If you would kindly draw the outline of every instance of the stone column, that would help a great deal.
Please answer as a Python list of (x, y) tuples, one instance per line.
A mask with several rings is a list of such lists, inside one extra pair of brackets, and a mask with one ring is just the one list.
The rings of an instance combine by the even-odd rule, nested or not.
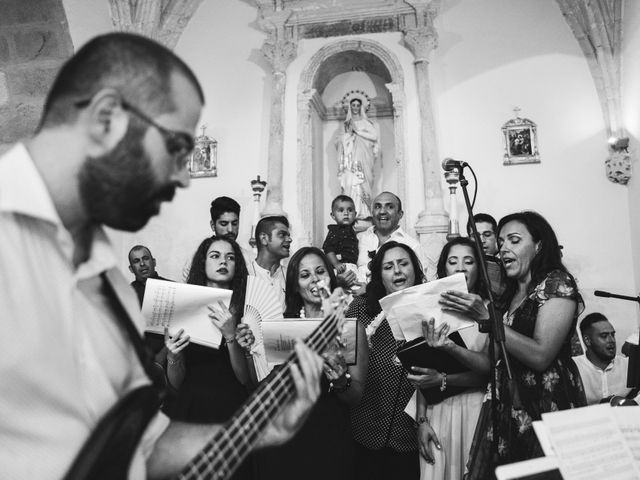
[(416, 3), (416, 12), (417, 26), (403, 30), (405, 46), (416, 56), (414, 62), (421, 123), (421, 157), (425, 202), (425, 210), (420, 213), (418, 221), (415, 227), (420, 239), (421, 244), (427, 258), (427, 278), (434, 279), (437, 262), (442, 247), (445, 243), (448, 226), (448, 215), (444, 209), (443, 194), (441, 183), (441, 171), (436, 142), (435, 122), (433, 116), (433, 103), (431, 98), (428, 63), (429, 55), (437, 45), (437, 33), (433, 26), (434, 10), (429, 10), (425, 7), (428, 3), (416, 1), (407, 3)]
[(286, 215), (282, 207), (283, 146), (284, 128), (284, 114), (283, 110), (286, 82), (286, 70), (289, 64), (297, 56), (297, 43), (291, 40), (285, 31), (284, 24), (291, 12), (277, 12), (269, 20), (274, 27), (271, 31), (269, 39), (263, 44), (262, 52), (272, 66), (271, 97), (272, 103), (270, 117), (269, 143), (268, 152), (268, 173), (267, 178), (268, 184), (266, 201), (262, 216), (275, 215)]

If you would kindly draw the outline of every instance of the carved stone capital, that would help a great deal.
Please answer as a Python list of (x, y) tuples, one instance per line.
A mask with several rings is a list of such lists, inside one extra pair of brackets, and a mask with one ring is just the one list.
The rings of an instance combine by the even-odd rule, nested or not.
[(415, 63), (427, 61), (430, 54), (438, 46), (438, 36), (435, 28), (431, 25), (412, 28), (408, 28), (403, 31), (403, 36), (404, 42), (407, 47), (413, 54), (416, 58)]
[(289, 40), (277, 39), (276, 40), (270, 39), (265, 41), (261, 49), (262, 52), (269, 62), (275, 74), (284, 74), (288, 66), (297, 55), (297, 43)]

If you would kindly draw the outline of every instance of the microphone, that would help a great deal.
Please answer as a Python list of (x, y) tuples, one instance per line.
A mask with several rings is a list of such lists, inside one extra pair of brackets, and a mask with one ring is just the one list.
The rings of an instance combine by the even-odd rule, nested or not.
[(599, 290), (595, 290), (594, 295), (599, 297), (614, 298), (619, 299), (639, 302), (640, 304), (640, 297), (634, 297), (623, 295), (608, 292)]
[(608, 298), (612, 296), (611, 293), (605, 291), (595, 290), (594, 293), (595, 296), (602, 297), (606, 297)]
[(445, 171), (450, 171), (454, 169), (462, 170), (464, 167), (468, 166), (468, 163), (450, 158), (445, 158), (442, 162), (442, 169)]

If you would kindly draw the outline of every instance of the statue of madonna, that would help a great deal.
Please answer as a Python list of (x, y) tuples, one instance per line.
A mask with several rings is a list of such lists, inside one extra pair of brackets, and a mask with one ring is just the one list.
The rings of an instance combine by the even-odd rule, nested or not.
[(374, 163), (380, 152), (378, 133), (374, 125), (368, 118), (365, 111), (369, 104), (369, 100), (365, 93), (357, 90), (347, 93), (342, 102), (348, 101), (347, 115), (344, 124), (344, 131), (337, 145), (339, 159), (338, 178), (343, 194), (350, 196), (354, 201), (357, 212), (357, 218), (364, 219), (371, 217), (371, 209)]

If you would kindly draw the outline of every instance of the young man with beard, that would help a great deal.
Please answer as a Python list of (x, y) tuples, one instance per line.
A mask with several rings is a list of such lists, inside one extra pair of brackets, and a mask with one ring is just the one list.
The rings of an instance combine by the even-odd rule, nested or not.
[(602, 399), (614, 395), (624, 397), (632, 390), (626, 386), (627, 380), (628, 358), (616, 354), (616, 348), (615, 329), (603, 314), (595, 312), (585, 316), (580, 325), (580, 330), (586, 349), (586, 353), (573, 358), (578, 368), (583, 383), (588, 405), (597, 404)]
[(421, 262), (424, 270), (426, 266), (425, 259), (419, 242), (404, 231), (399, 225), (400, 221), (404, 214), (401, 201), (395, 194), (388, 192), (382, 192), (372, 201), (372, 216), (373, 226), (358, 234), (359, 249), (358, 262), (358, 281), (368, 283), (370, 274), (369, 263), (381, 245), (386, 242), (392, 240), (408, 245), (416, 254)]
[[(161, 202), (171, 200), (176, 189), (190, 184), (186, 163), (193, 146), (192, 138), (204, 101), (201, 87), (190, 69), (168, 49), (144, 37), (116, 32), (91, 40), (65, 63), (54, 82), (45, 103), (41, 123), (34, 137), (13, 147), (0, 160), (0, 322), (5, 333), (0, 340), (0, 377), (4, 386), (0, 402), (0, 464), (5, 478), (60, 478), (68, 471), (86, 440), (112, 407), (134, 390), (148, 398), (154, 390), (136, 388), (149, 385), (148, 365), (139, 336), (143, 326), (135, 296), (124, 276), (116, 268), (117, 260), (102, 225), (133, 232), (143, 227), (160, 209)], [(175, 423), (153, 409), (125, 426), (143, 425), (142, 437), (132, 436), (131, 462), (124, 461), (124, 473), (110, 477), (136, 479), (175, 476), (217, 432), (220, 426)], [(290, 437), (317, 398), (322, 359), (299, 345), (300, 369), (294, 369), (295, 398), (268, 426), (258, 444), (277, 444)], [(157, 405), (160, 396), (154, 395), (150, 402), (141, 402), (140, 406)], [(215, 452), (229, 446), (224, 441), (217, 441)]]
[[(230, 239), (239, 243), (237, 239), (239, 231), (239, 217), (241, 208), (237, 201), (227, 196), (216, 197), (211, 203), (210, 208), (210, 215), (211, 219), (210, 224), (212, 230), (216, 236)], [(253, 258), (253, 252), (240, 245), (246, 265), (249, 265)]]

